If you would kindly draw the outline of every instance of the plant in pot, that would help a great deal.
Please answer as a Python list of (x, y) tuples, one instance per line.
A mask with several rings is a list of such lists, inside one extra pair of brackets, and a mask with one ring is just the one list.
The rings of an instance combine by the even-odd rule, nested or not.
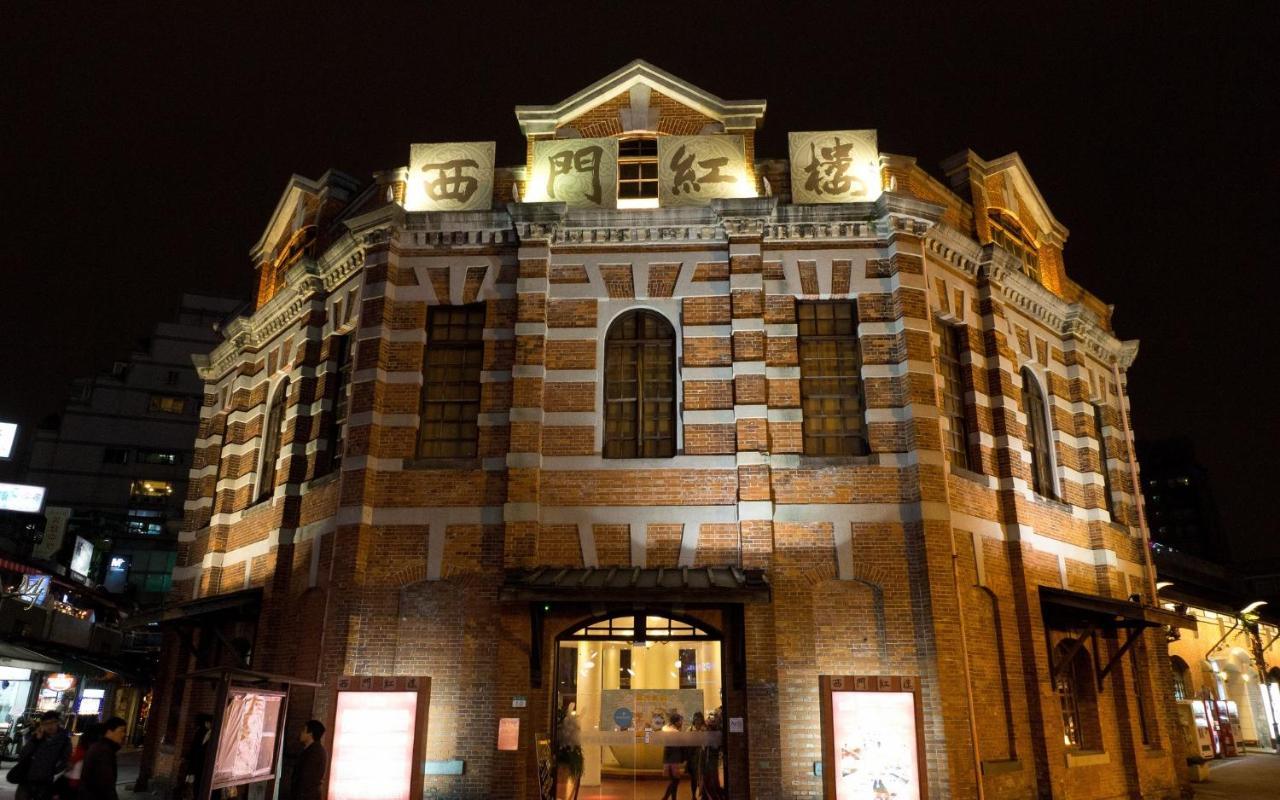
[[(569, 777), (569, 781), (566, 785), (565, 800), (577, 800), (582, 775), (584, 771), (584, 756), (581, 744), (581, 729), (575, 711), (568, 709), (560, 709), (557, 713), (555, 760), (557, 764)], [(573, 792), (568, 791), (571, 785)]]
[(1207, 782), (1209, 779), (1209, 768), (1208, 761), (1200, 755), (1192, 755), (1187, 758), (1187, 762), (1189, 769), (1192, 782)]

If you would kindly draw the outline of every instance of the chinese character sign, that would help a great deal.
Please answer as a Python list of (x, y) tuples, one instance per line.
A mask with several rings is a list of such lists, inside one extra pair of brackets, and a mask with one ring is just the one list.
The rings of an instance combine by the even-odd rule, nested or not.
[(790, 132), (789, 139), (792, 202), (799, 204), (862, 202), (873, 201), (881, 195), (882, 183), (876, 133), (873, 129), (818, 132)]
[(658, 179), (659, 203), (661, 207), (704, 205), (717, 198), (753, 197), (757, 194), (745, 162), (745, 151), (742, 137), (735, 135), (707, 135), (703, 136), (666, 136), (658, 138)]
[(405, 199), (405, 209), (412, 211), (456, 211), (489, 210), (492, 205), (495, 143), (491, 141), (429, 144), (412, 144)]
[(616, 207), (618, 146), (617, 140), (610, 138), (580, 139), (535, 140), (532, 175), (526, 186), (525, 199), (532, 202), (563, 202), (572, 207), (611, 208)]

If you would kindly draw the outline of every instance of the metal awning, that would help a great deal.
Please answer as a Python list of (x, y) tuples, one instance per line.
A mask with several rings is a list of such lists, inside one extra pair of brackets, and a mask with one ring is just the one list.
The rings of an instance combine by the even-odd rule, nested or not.
[(199, 617), (205, 617), (224, 612), (242, 612), (248, 609), (257, 609), (261, 606), (262, 592), (261, 588), (253, 588), (244, 590), (201, 598), (142, 612), (131, 616), (121, 624), (124, 629), (131, 629), (153, 624), (163, 625), (189, 621), (199, 621)]
[(239, 667), (225, 666), (201, 669), (185, 674), (182, 678), (196, 680), (208, 680), (216, 682), (232, 682), (244, 684), (277, 683), (308, 687), (321, 687), (321, 683), (291, 676), (262, 672)]
[(46, 672), (56, 672), (61, 671), (61, 661), (56, 659), (18, 645), (4, 642), (0, 642), (0, 666)]
[(1194, 617), (1157, 607), (1134, 602), (1041, 586), (1039, 590), (1042, 611), (1047, 624), (1058, 629), (1070, 630), (1088, 627), (1095, 627), (1104, 629), (1169, 626), (1193, 631), (1197, 625)]
[(730, 567), (670, 568), (612, 567), (572, 568), (547, 567), (508, 571), (499, 598), (505, 601), (574, 601), (591, 602), (632, 601), (737, 602), (769, 599), (771, 590), (766, 571), (757, 569)]

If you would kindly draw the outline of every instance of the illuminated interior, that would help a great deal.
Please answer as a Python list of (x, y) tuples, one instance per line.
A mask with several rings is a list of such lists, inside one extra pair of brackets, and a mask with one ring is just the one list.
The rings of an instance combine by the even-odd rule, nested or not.
[[(721, 746), (723, 672), (719, 636), (691, 622), (660, 616), (622, 616), (592, 622), (561, 638), (557, 655), (557, 707), (568, 722), (559, 726), (562, 735), (576, 727), (583, 754), (583, 773), (577, 797), (590, 800), (659, 798), (670, 780), (664, 774), (664, 748), (680, 748), (681, 797), (690, 793), (690, 762), (703, 778), (723, 784), (724, 758)], [(558, 786), (558, 797), (572, 797), (572, 789), (563, 779)], [(673, 723), (673, 710), (683, 718), (678, 730)]]

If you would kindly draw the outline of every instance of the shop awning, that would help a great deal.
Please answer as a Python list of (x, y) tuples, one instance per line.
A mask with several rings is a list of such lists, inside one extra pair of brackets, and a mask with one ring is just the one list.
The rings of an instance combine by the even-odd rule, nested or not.
[(37, 652), (11, 643), (0, 642), (0, 666), (48, 672), (56, 672), (62, 670), (60, 661)]
[(1177, 613), (1158, 607), (1129, 601), (1041, 586), (1039, 590), (1042, 611), (1047, 625), (1056, 629), (1069, 630), (1091, 627), (1105, 629), (1170, 626), (1183, 629), (1194, 630), (1196, 625), (1195, 619), (1189, 615)]
[(503, 601), (567, 601), (595, 602), (628, 601), (739, 602), (770, 599), (770, 584), (764, 570), (729, 567), (675, 568), (608, 567), (592, 568), (567, 568), (546, 567), (508, 571), (499, 596)]
[(124, 629), (131, 629), (153, 624), (164, 625), (185, 622), (198, 622), (202, 618), (224, 613), (244, 613), (248, 611), (255, 612), (261, 606), (262, 591), (259, 587), (201, 598), (139, 613), (131, 616), (121, 624)]
[(21, 574), (41, 574), (40, 570), (12, 560), (4, 558), (0, 558), (0, 569), (2, 569)]

